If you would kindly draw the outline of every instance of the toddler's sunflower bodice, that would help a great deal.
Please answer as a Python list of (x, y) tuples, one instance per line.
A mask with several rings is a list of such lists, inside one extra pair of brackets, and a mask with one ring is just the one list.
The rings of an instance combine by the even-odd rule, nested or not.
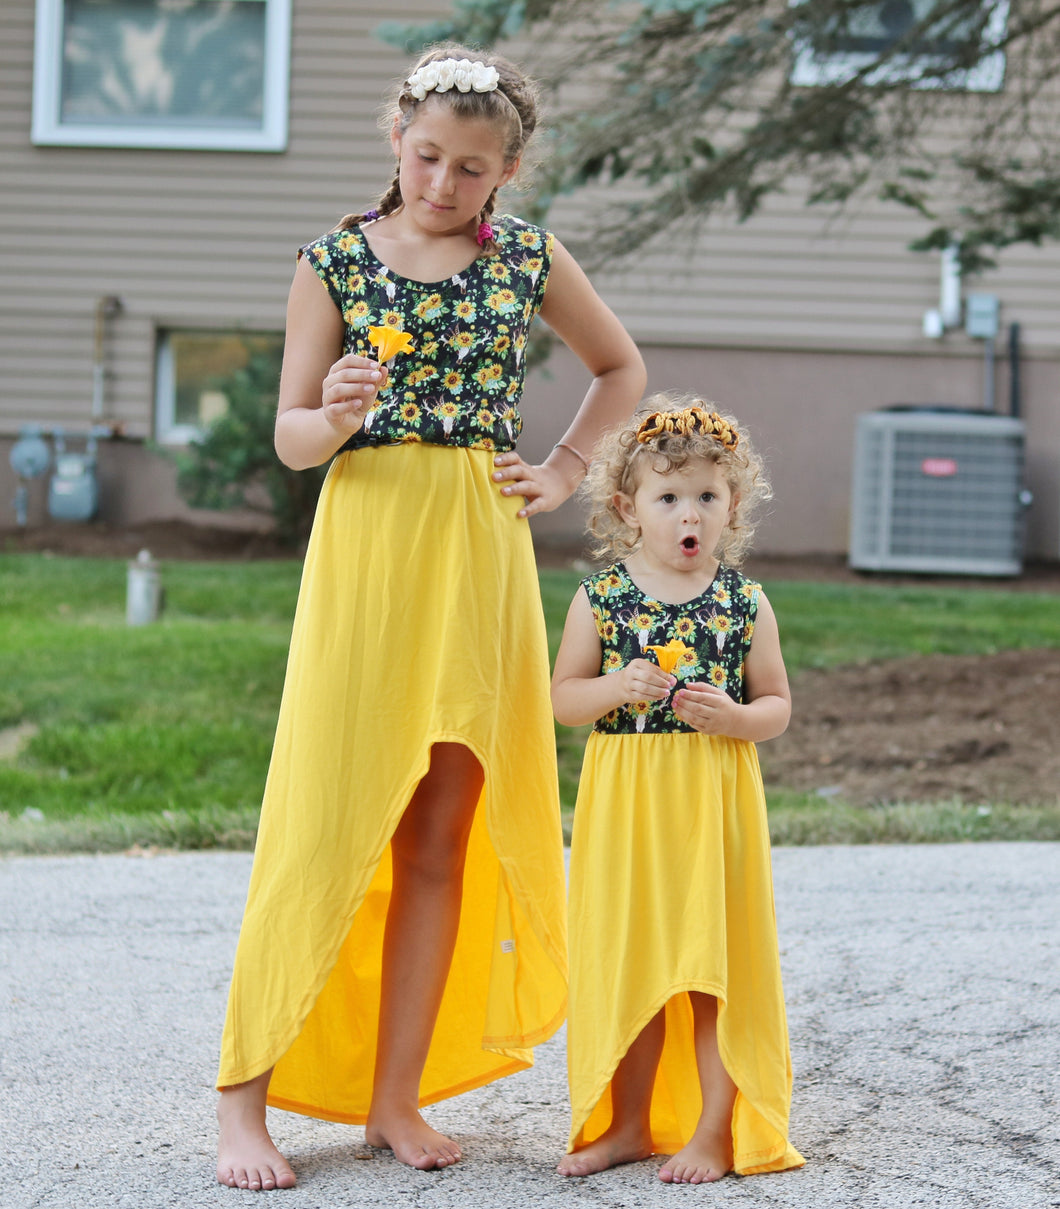
[[(712, 583), (703, 593), (688, 602), (673, 604), (660, 601), (640, 592), (621, 561), (581, 581), (589, 600), (602, 649), (601, 674), (617, 672), (637, 658), (653, 659), (653, 648), (677, 643), (684, 647), (673, 673), (680, 683), (703, 682), (725, 690), (736, 702), (742, 702), (744, 663), (751, 644), (761, 587), (732, 568), (720, 565)], [(606, 734), (677, 733), (695, 731), (671, 709), (671, 697), (662, 702), (636, 702), (624, 705), (598, 719), (593, 729)]]
[(332, 232), (300, 249), (318, 274), (347, 322), (343, 352), (376, 358), (368, 336), (370, 327), (387, 327), (411, 334), (413, 350), (396, 358), (390, 366), (390, 380), (360, 430), (343, 448), (418, 442), (502, 451), (513, 449), (523, 423), (518, 408), (525, 375), (525, 351), (530, 326), (541, 305), (552, 258), (554, 238), (549, 232), (507, 214), (494, 220), (498, 254), (475, 260), (466, 270), (437, 282), (421, 282), (400, 276), (378, 260), (360, 228)]

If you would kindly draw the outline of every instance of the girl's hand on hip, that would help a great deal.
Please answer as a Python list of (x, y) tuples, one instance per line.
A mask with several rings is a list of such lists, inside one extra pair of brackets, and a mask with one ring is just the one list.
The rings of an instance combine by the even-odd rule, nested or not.
[(713, 735), (730, 735), (734, 722), (735, 712), (741, 708), (724, 690), (712, 685), (701, 683), (690, 683), (675, 693), (672, 705), (673, 712), (680, 719), (701, 733)]
[(369, 359), (356, 354), (348, 354), (333, 364), (322, 384), (322, 408), (328, 423), (339, 433), (350, 437), (359, 431), (380, 390), (385, 386), (388, 376), (386, 368)]
[(562, 475), (551, 467), (526, 463), (516, 451), (509, 451), (497, 455), (494, 459), (495, 469), (492, 476), (504, 496), (523, 495), (526, 505), (518, 511), (518, 517), (523, 518), (555, 509), (569, 497), (572, 489)]
[(673, 675), (663, 672), (658, 665), (647, 659), (634, 659), (619, 672), (609, 674), (608, 679), (612, 677), (619, 681), (624, 703), (629, 704), (644, 701), (660, 701), (666, 698), (677, 681)]

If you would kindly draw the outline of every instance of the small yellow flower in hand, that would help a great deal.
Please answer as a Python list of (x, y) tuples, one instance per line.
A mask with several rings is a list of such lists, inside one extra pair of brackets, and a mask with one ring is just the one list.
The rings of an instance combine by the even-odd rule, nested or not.
[(691, 654), (693, 649), (689, 647), (679, 639), (673, 639), (664, 646), (649, 646), (645, 648), (655, 653), (660, 669), (669, 674), (673, 674), (678, 665), (686, 654)]
[(381, 365), (386, 363), (399, 353), (415, 351), (410, 334), (387, 326), (373, 326), (368, 328), (368, 340), (376, 350), (376, 359)]

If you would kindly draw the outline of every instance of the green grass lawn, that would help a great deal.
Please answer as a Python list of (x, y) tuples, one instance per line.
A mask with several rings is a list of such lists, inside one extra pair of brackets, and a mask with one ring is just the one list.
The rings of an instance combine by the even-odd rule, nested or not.
[[(0, 554), (0, 851), (114, 850), (134, 843), (173, 846), (245, 846), (252, 842), (281, 690), (300, 566), (295, 562), (166, 563), (163, 575), (167, 605), (161, 622), (129, 628), (124, 619), (126, 563), (118, 559), (95, 560)], [(988, 654), (1004, 647), (1060, 647), (1060, 609), (1055, 596), (1004, 590), (779, 582), (766, 585), (780, 619), (789, 669), (933, 651)], [(1015, 802), (982, 808), (922, 803), (871, 811), (782, 792), (771, 796), (771, 822), (777, 842), (982, 838), (1060, 838), (1058, 811), (1028, 811)], [(540, 577), (553, 653), (578, 574), (544, 569)], [(556, 726), (563, 801), (570, 813), (586, 731)]]

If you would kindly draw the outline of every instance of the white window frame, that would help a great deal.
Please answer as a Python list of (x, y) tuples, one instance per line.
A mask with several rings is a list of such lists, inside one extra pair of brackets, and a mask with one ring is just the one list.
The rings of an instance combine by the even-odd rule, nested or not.
[(276, 337), (282, 344), (283, 332), (278, 330), (253, 330), (234, 326), (215, 329), (209, 329), (190, 324), (174, 324), (156, 329), (155, 359), (154, 433), (158, 444), (165, 446), (187, 446), (203, 436), (205, 429), (198, 424), (178, 423), (176, 419), (176, 368), (171, 338), (189, 331), (206, 335), (214, 334), (220, 337), (234, 335)]
[(257, 128), (180, 125), (171, 126), (122, 124), (63, 123), (60, 109), (63, 61), (63, 21), (65, 0), (36, 0), (32, 135), (34, 144), (48, 145), (278, 152), (287, 149), (291, 0), (265, 0), (263, 105), (261, 125)]
[[(920, 76), (924, 66), (938, 65), (929, 54), (897, 55), (864, 79), (868, 85), (878, 84), (905, 83), (914, 88), (978, 92), (998, 92), (1003, 85), (1006, 61), (1004, 51), (999, 49), (987, 54), (970, 70), (951, 73), (945, 80), (922, 80)], [(824, 55), (817, 53), (810, 40), (793, 36), (795, 55), (790, 81), (795, 85), (809, 87), (845, 83), (876, 60), (875, 56), (867, 52), (850, 51)], [(998, 45), (1004, 39), (1009, 9), (1009, 0), (995, 0), (984, 36), (984, 46)], [(804, 0), (788, 0), (790, 5), (797, 5)]]

